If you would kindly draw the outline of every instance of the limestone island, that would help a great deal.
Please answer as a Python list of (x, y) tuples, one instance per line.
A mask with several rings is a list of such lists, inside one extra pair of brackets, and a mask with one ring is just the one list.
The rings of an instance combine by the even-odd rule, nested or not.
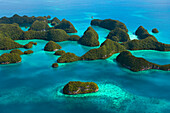
[(132, 50), (151, 50), (166, 51), (170, 51), (170, 44), (166, 44), (159, 42), (158, 41), (154, 36), (149, 34), (147, 30), (142, 26), (140, 26), (136, 31), (135, 33), (138, 37), (141, 40), (136, 40), (136, 39), (121, 43), (121, 45), (125, 46), (127, 48), (125, 49)]
[(127, 29), (125, 24), (117, 20), (108, 19), (102, 20), (97, 19), (93, 19), (91, 22), (91, 25), (97, 26), (110, 30), (114, 30), (116, 28), (120, 28), (126, 31), (127, 33), (128, 31), (128, 29)]
[(77, 56), (73, 53), (71, 53), (69, 52), (64, 54), (56, 60), (58, 61), (56, 62), (61, 63), (65, 63), (72, 62), (80, 60), (80, 57)]
[(68, 33), (76, 33), (77, 31), (71, 22), (65, 19), (63, 19), (60, 23), (53, 27), (56, 29), (62, 29)]
[[(78, 36), (70, 36), (65, 32), (75, 32), (75, 29), (73, 25), (68, 21), (64, 19), (64, 20), (60, 22), (57, 18), (53, 18), (52, 20), (47, 20), (47, 18), (46, 16), (42, 17), (37, 17), (31, 16), (33, 17), (24, 16), (20, 16), (15, 14), (14, 16), (9, 18), (5, 17), (0, 18), (0, 50), (4, 50), (20, 48), (26, 48), (28, 49), (32, 47), (32, 44), (22, 45), (16, 42), (13, 41), (16, 40), (21, 40), (36, 39), (40, 39), (44, 40), (51, 41), (51, 40), (56, 42), (67, 41), (78, 41), (80, 37)], [(58, 22), (57, 23), (56, 27), (51, 27), (51, 28), (47, 25), (52, 21)], [(29, 30), (28, 31), (24, 31), (19, 27), (21, 26), (30, 26)], [(36, 45), (35, 43), (34, 45)]]
[(22, 59), (21, 58), (19, 54), (15, 53), (5, 53), (1, 55), (0, 58), (0, 64), (5, 64), (16, 63), (21, 62)]
[(28, 51), (24, 51), (24, 54), (32, 54), (34, 52), (31, 50), (26, 50)]
[(55, 52), (54, 55), (61, 55), (65, 54), (65, 51), (63, 50), (59, 50)]
[(99, 89), (98, 85), (96, 83), (92, 82), (86, 82), (74, 81), (70, 81), (69, 83), (64, 86), (63, 91), (64, 94), (72, 95), (79, 94), (83, 94), (97, 92)]
[(117, 56), (116, 61), (124, 67), (130, 69), (132, 71), (136, 72), (146, 70), (152, 69), (156, 69), (168, 71), (170, 70), (170, 64), (166, 65), (160, 65), (152, 63), (148, 61), (143, 58), (139, 58), (134, 56), (128, 51), (124, 51), (122, 52)]
[(152, 29), (152, 33), (159, 33), (158, 29), (157, 28), (153, 28), (155, 29)]
[(16, 49), (11, 51), (9, 52), (12, 53), (16, 53), (20, 55), (23, 55), (25, 53), (21, 51), (22, 50)]
[(101, 45), (100, 47), (96, 49), (92, 49), (86, 53), (82, 56), (81, 55), (81, 60), (94, 60), (101, 59), (105, 59), (111, 56), (115, 53), (118, 53), (122, 51), (126, 50), (126, 48), (117, 42), (113, 41), (109, 39), (106, 39)]
[(40, 31), (46, 31), (50, 29), (50, 28), (47, 22), (45, 21), (40, 21), (36, 20), (30, 27), (29, 30)]
[(107, 37), (107, 38), (117, 42), (125, 42), (130, 40), (130, 38), (127, 32), (123, 29), (119, 28), (115, 28), (114, 30), (110, 31), (110, 32)]
[(63, 48), (61, 46), (53, 41), (50, 41), (45, 45), (44, 50), (47, 51), (58, 51), (56, 50)]
[(84, 34), (78, 41), (78, 43), (86, 46), (92, 46), (90, 47), (95, 46), (99, 46), (99, 43), (98, 38), (99, 38), (97, 33), (92, 27), (88, 27), (88, 28), (84, 33)]
[(53, 68), (57, 68), (58, 67), (58, 63), (53, 63), (52, 66)]

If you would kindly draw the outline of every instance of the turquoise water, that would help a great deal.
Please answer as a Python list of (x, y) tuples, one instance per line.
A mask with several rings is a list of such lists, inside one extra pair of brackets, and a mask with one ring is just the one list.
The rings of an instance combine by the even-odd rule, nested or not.
[[(141, 113), (146, 112), (150, 113), (154, 112), (158, 112), (166, 113), (170, 112), (170, 72), (156, 70), (152, 70), (140, 72), (132, 72), (120, 66), (116, 63), (115, 59), (118, 54), (115, 54), (111, 57), (105, 60), (87, 61), (81, 61), (65, 64), (59, 64), (58, 68), (54, 69), (50, 66), (57, 60), (59, 56), (55, 56), (53, 52), (45, 52), (43, 49), (47, 41), (39, 40), (20, 40), (16, 41), (24, 45), (30, 41), (32, 41), (39, 43), (31, 49), (35, 52), (29, 55), (22, 55), (22, 62), (17, 64), (1, 65), (0, 68), (0, 113), (70, 113), (88, 113), (106, 113), (117, 112), (130, 113), (139, 112)], [(0, 1), (0, 16), (11, 16), (16, 13), (21, 15), (38, 16), (50, 15), (53, 17), (55, 16), (61, 19), (65, 18), (71, 21), (75, 26), (78, 31), (77, 35), (82, 36), (87, 27), (90, 26), (91, 16), (101, 19), (110, 18), (119, 20), (123, 22), (127, 25), (131, 39), (137, 39), (133, 34), (139, 25), (142, 25), (150, 31), (155, 27), (159, 29), (160, 33), (155, 35), (159, 41), (170, 44), (170, 31), (169, 33), (170, 25), (170, 3), (168, 0), (156, 1), (155, 0), (145, 1), (140, 0), (136, 1), (132, 0), (128, 1), (122, 0), (111, 0), (107, 1), (97, 0), (92, 1), (88, 0), (84, 1), (73, 0), (69, 1), (61, 0), (47, 0), (36, 1), (16, 0)], [(70, 81), (91, 81), (96, 82), (99, 86), (99, 92), (91, 94), (68, 96), (63, 95), (61, 91), (64, 85)], [(133, 55), (147, 59), (149, 61), (162, 65), (170, 63), (170, 52), (164, 52), (149, 50), (144, 50), (140, 51), (131, 51)], [(96, 47), (88, 47), (80, 45), (73, 41), (58, 42), (66, 52), (72, 52), (79, 56)], [(98, 32), (100, 44), (104, 41), (109, 32), (108, 30), (98, 27), (92, 27)], [(0, 50), (0, 54), (11, 52), (8, 50)], [(28, 29), (21, 28), (25, 31)], [(21, 49), (20, 50), (25, 51), (25, 49)]]

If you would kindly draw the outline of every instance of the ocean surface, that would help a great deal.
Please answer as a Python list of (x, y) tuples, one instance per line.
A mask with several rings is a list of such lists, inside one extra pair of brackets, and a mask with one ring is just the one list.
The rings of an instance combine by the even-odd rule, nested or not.
[[(118, 54), (116, 54), (105, 60), (85, 61), (81, 61), (70, 63), (65, 63), (59, 64), (59, 67), (55, 69), (50, 66), (60, 57), (54, 55), (54, 52), (45, 52), (43, 49), (47, 41), (41, 40), (17, 40), (18, 43), (25, 44), (31, 41), (37, 42), (37, 45), (30, 49), (34, 51), (34, 53), (29, 55), (22, 55), (22, 63), (4, 65), (0, 65), (0, 113), (81, 113), (143, 113), (170, 113), (170, 72), (157, 70), (150, 70), (139, 72), (132, 72), (129, 70), (122, 67), (116, 63), (115, 59)], [(119, 0), (108, 0), (106, 1), (100, 0), (34, 0), (0, 0), (0, 17), (6, 16), (9, 17), (15, 14), (33, 16), (45, 16), (50, 15), (53, 17), (57, 17), (61, 20), (64, 18), (72, 22), (78, 31), (77, 35), (82, 36), (84, 32), (90, 25), (92, 15), (96, 19), (105, 19), (109, 18), (119, 20), (126, 24), (131, 39), (138, 39), (134, 34), (135, 30), (141, 25), (145, 27), (150, 33), (153, 28), (157, 28), (160, 32), (157, 34), (152, 34), (161, 42), (170, 44), (170, 1), (168, 0)], [(99, 91), (96, 93), (70, 96), (62, 94), (62, 87), (70, 81), (89, 81), (96, 82), (99, 86)], [(170, 52), (165, 52), (150, 50), (140, 50), (136, 51), (131, 51), (134, 56), (142, 57), (151, 62), (163, 65), (170, 63)], [(91, 49), (98, 47), (89, 47), (83, 46), (73, 41), (65, 41), (63, 42), (58, 42), (66, 52), (72, 52), (79, 56), (81, 56)], [(110, 31), (99, 27), (91, 26), (96, 30), (99, 35), (100, 44), (105, 41), (107, 35)], [(9, 53), (11, 50), (0, 50), (0, 55), (4, 53)], [(29, 29), (21, 28), (25, 31)], [(20, 50), (25, 51), (22, 47)]]

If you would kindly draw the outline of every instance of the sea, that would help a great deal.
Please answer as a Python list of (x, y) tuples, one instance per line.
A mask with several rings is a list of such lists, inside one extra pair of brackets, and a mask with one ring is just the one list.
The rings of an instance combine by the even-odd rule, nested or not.
[[(43, 50), (48, 41), (42, 40), (35, 39), (31, 40), (17, 40), (18, 43), (25, 44), (31, 41), (38, 43), (29, 50), (34, 50), (34, 53), (29, 55), (22, 55), (22, 62), (14, 64), (0, 65), (0, 113), (170, 113), (170, 72), (158, 70), (149, 70), (137, 72), (133, 72), (119, 65), (115, 60), (119, 53), (113, 55), (109, 58), (104, 60), (84, 61), (79, 61), (71, 63), (59, 63), (59, 68), (51, 68), (52, 64), (55, 63), (60, 56), (54, 55), (54, 52), (48, 52)], [(131, 40), (138, 38), (133, 34), (139, 26), (143, 26), (162, 43), (170, 44), (170, 0), (0, 0), (0, 17), (4, 16), (9, 17), (13, 16), (14, 14), (32, 16), (47, 16), (56, 17), (61, 20), (65, 18), (71, 22), (79, 32), (77, 33), (71, 33), (68, 35), (77, 35), (82, 36), (84, 32), (90, 25), (92, 18), (97, 19), (111, 19), (118, 20), (126, 24)], [(70, 81), (95, 82), (99, 87), (99, 91), (95, 93), (74, 95), (64, 95), (62, 92), (63, 87)], [(134, 51), (130, 51), (135, 57), (142, 57), (151, 62), (163, 65), (170, 64), (170, 52), (150, 50), (136, 50)], [(57, 43), (62, 46), (63, 51), (74, 53), (78, 56), (81, 56), (90, 50), (99, 47), (89, 47), (78, 44), (76, 41), (66, 41)], [(95, 26), (91, 26), (96, 30), (99, 35), (99, 40), (100, 44), (104, 42), (110, 31), (106, 29)], [(157, 34), (152, 34), (151, 30), (156, 27), (160, 32)], [(4, 53), (9, 53), (11, 50), (0, 50), (0, 55)], [(27, 31), (28, 28), (21, 27), (22, 30)], [(20, 48), (21, 52), (27, 49)]]

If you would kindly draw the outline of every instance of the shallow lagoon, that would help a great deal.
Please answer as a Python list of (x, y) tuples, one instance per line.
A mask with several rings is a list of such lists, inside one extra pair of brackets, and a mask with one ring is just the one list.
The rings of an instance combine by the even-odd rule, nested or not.
[[(55, 52), (45, 52), (43, 49), (47, 41), (39, 40), (26, 40), (20, 41), (16, 41), (22, 44), (28, 43), (30, 41), (34, 41), (39, 44), (30, 49), (35, 53), (28, 55), (22, 55), (22, 62), (17, 64), (4, 65), (0, 66), (0, 113), (12, 113), (16, 112), (29, 113), (31, 112), (36, 113), (48, 113), (46, 112), (54, 113), (59, 112), (64, 113), (68, 113), (72, 112), (76, 113), (83, 112), (81, 113), (94, 112), (104, 113), (117, 112), (153, 112), (152, 110), (159, 112), (169, 112), (170, 94), (170, 72), (156, 70), (152, 70), (140, 72), (132, 72), (119, 66), (114, 60), (118, 54), (116, 54), (106, 60), (86, 61), (81, 61), (65, 64), (60, 64), (59, 68), (55, 69), (51, 68), (52, 63), (56, 62), (58, 56), (53, 55)], [(119, 19), (127, 25), (131, 39), (137, 38), (133, 34), (139, 25), (143, 25), (149, 30), (156, 26), (161, 32), (155, 36), (159, 41), (170, 44), (169, 35), (169, 22), (170, 14), (168, 13), (170, 10), (169, 1), (165, 0), (161, 1), (161, 3), (157, 1), (150, 1), (144, 2), (131, 0), (127, 2), (123, 0), (107, 1), (97, 0), (99, 1), (80, 1), (74, 0), (65, 2), (62, 0), (56, 1), (52, 0), (48, 2), (44, 0), (42, 2), (38, 1), (34, 2), (28, 1), (22, 2), (19, 0), (14, 1), (1, 1), (0, 16), (5, 16), (3, 15), (11, 16), (16, 13), (23, 15), (33, 15), (38, 16), (51, 15), (52, 17), (56, 16), (60, 18), (60, 19), (65, 18), (71, 21), (75, 26), (79, 32), (77, 33), (80, 37), (90, 24), (91, 16), (102, 19), (107, 18)], [(62, 95), (61, 88), (69, 81), (76, 81), (74, 80), (87, 81), (92, 81), (99, 84), (100, 91), (93, 94), (71, 97)], [(148, 51), (131, 51), (133, 55), (147, 59), (149, 61), (160, 64), (169, 64), (170, 60), (170, 52), (162, 52), (150, 50)], [(92, 48), (80, 45), (72, 41), (58, 42), (66, 52), (72, 52), (79, 56), (82, 55)], [(109, 31), (105, 29), (97, 27), (93, 27), (99, 34), (99, 40), (101, 44), (109, 32)], [(0, 54), (10, 52), (0, 50)], [(116, 93), (120, 96), (115, 97)], [(20, 49), (23, 51), (26, 49)]]

